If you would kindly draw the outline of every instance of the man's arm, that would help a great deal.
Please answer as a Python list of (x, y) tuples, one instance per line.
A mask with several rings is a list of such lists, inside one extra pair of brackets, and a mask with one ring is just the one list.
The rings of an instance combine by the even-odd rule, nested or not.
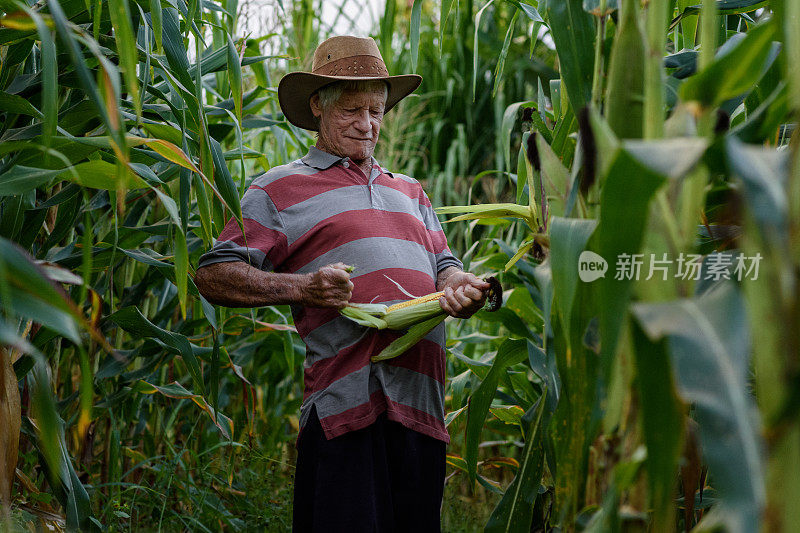
[(488, 288), (490, 284), (478, 278), (473, 274), (462, 271), (456, 267), (451, 266), (444, 269), (438, 273), (436, 285), (438, 290), (445, 293), (439, 300), (441, 308), (450, 315), (459, 318), (469, 318), (484, 305)]
[(285, 304), (297, 304), (313, 307), (328, 307), (341, 308), (346, 306), (352, 294), (353, 285), (346, 270), (347, 266), (342, 263), (337, 263), (320, 268), (317, 272), (305, 274), (294, 274), (267, 272), (253, 267), (241, 261), (215, 263), (198, 268), (194, 280), (201, 294), (211, 303), (228, 307), (256, 307)]

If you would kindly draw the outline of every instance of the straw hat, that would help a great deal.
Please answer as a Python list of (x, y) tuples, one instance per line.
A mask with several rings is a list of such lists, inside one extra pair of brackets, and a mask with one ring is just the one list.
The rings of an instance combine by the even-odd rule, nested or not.
[(278, 98), (283, 113), (292, 124), (304, 129), (317, 131), (317, 124), (309, 104), (309, 100), (313, 93), (322, 87), (337, 81), (384, 80), (388, 86), (387, 98), (385, 108), (386, 113), (401, 100), (416, 89), (422, 81), (421, 75), (411, 74), (390, 76), (375, 41), (371, 38), (362, 38), (351, 36), (336, 36), (323, 41), (315, 50), (311, 72), (292, 72), (282, 78), (278, 87)]

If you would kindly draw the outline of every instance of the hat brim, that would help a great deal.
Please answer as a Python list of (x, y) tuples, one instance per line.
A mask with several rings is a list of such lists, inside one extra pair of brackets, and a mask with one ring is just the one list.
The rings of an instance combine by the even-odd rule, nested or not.
[(308, 130), (317, 131), (317, 123), (309, 105), (309, 100), (313, 93), (324, 86), (339, 81), (385, 81), (388, 86), (387, 98), (384, 112), (387, 112), (419, 86), (422, 80), (421, 76), (413, 74), (379, 77), (328, 76), (306, 72), (294, 72), (286, 75), (281, 79), (278, 88), (278, 98), (281, 109), (288, 121), (298, 127)]

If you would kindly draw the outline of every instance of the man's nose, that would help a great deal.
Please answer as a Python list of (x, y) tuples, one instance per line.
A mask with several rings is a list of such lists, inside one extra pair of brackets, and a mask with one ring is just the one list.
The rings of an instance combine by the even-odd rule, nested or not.
[(359, 131), (364, 132), (368, 132), (371, 130), (372, 124), (371, 125), (369, 110), (358, 111), (354, 124), (354, 125)]

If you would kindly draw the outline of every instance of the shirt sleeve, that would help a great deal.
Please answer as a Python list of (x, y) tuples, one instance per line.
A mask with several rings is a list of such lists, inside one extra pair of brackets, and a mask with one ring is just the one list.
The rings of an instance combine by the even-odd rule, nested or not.
[(450, 266), (454, 266), (463, 271), (463, 265), (461, 261), (454, 256), (448, 246), (446, 237), (440, 222), (433, 208), (431, 202), (424, 191), (420, 186), (420, 193), (421, 195), (419, 205), (422, 217), (434, 247), (437, 270), (437, 274)]
[(252, 185), (245, 193), (241, 203), (244, 233), (233, 216), (229, 219), (212, 249), (200, 257), (198, 267), (224, 262), (243, 261), (256, 268), (266, 271), (278, 271), (287, 254), (287, 242), (286, 235), (280, 214), (268, 194), (260, 186)]

